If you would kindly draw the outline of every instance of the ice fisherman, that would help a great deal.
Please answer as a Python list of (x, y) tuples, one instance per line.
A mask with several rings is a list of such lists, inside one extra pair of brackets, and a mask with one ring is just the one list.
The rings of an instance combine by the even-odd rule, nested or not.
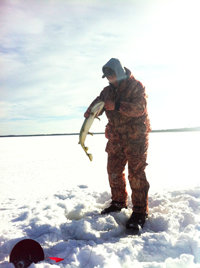
[(105, 132), (105, 135), (108, 140), (105, 151), (108, 153), (107, 168), (109, 182), (111, 190), (111, 197), (112, 201), (109, 207), (104, 209), (100, 214), (106, 214), (112, 212), (118, 212), (127, 207), (127, 198), (126, 181), (124, 172), (126, 164), (128, 163), (128, 178), (132, 192), (132, 198), (133, 212), (126, 224), (126, 228), (131, 229), (139, 229), (140, 225), (142, 228), (148, 215), (148, 196), (149, 184), (146, 178), (145, 169), (147, 156), (149, 131), (151, 131), (147, 108), (147, 97), (144, 86), (140, 81), (136, 80), (130, 70), (122, 66), (121, 62), (115, 58), (111, 58), (102, 68), (103, 74), (102, 78), (107, 78), (110, 84), (104, 88), (100, 94), (91, 104), (83, 116), (88, 117), (90, 112), (90, 108), (98, 101), (104, 101), (105, 104), (101, 114), (105, 111), (108, 121)]

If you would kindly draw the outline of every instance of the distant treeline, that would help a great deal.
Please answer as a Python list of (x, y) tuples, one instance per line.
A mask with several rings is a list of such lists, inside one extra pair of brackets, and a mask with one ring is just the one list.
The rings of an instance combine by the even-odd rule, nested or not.
[[(0, 138), (5, 137), (36, 137), (51, 136), (58, 136), (73, 135), (79, 135), (79, 133), (60, 133), (62, 134), (56, 133), (58, 134), (37, 134), (21, 135), (0, 135)], [(99, 132), (101, 133), (93, 133), (94, 135), (99, 134), (104, 134), (104, 132)]]
[(191, 128), (186, 128), (172, 129), (168, 129), (156, 130), (152, 130), (152, 132), (183, 132), (196, 131), (200, 131), (200, 127), (193, 127)]
[[(42, 136), (57, 136), (74, 135), (79, 135), (79, 133), (65, 133), (61, 134), (38, 134), (22, 135), (0, 135), (0, 138), (5, 137), (25, 137)], [(200, 131), (200, 127), (194, 127), (192, 128), (187, 128), (171, 129), (154, 130), (150, 131), (153, 133), (160, 132), (185, 132), (196, 131)], [(104, 132), (98, 132), (96, 133), (92, 133), (95, 135), (104, 134)]]

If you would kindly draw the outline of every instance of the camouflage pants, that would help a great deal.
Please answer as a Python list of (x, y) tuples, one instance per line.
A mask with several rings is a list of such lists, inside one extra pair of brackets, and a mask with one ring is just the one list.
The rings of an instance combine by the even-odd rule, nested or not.
[(127, 161), (128, 163), (128, 177), (130, 185), (132, 192), (132, 197), (133, 211), (143, 213), (148, 212), (148, 196), (149, 184), (146, 178), (145, 169), (147, 165), (146, 161), (147, 157), (148, 141), (148, 135), (137, 139), (131, 139), (109, 140), (106, 147), (106, 151), (108, 154), (108, 159), (107, 168), (110, 186), (111, 188), (112, 200), (122, 206), (127, 205), (127, 200), (126, 181), (124, 172)]

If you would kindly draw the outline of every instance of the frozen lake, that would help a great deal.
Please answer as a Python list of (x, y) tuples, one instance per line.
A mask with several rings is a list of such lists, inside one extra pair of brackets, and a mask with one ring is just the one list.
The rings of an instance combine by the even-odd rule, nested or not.
[[(1, 198), (17, 196), (26, 197), (37, 197), (44, 194), (52, 194), (57, 191), (70, 188), (75, 185), (86, 185), (97, 190), (102, 191), (109, 190), (106, 167), (107, 157), (107, 153), (105, 153), (106, 140), (103, 135), (88, 136), (85, 143), (89, 148), (89, 152), (93, 154), (93, 160), (91, 163), (79, 144), (78, 146), (78, 135), (68, 136), (25, 137), (3, 138), (0, 139), (0, 168)], [(156, 191), (161, 188), (164, 189), (198, 185), (200, 181), (199, 161), (200, 141), (200, 132), (179, 132), (175, 133), (150, 133), (148, 157), (146, 172), (150, 185), (150, 193)]]
[[(93, 155), (93, 162), (90, 162), (84, 151), (78, 143), (78, 136), (21, 137), (0, 139), (0, 219), (0, 268), (14, 268), (13, 264), (9, 263), (9, 256), (16, 243), (24, 239), (32, 239), (40, 243), (44, 251), (45, 260), (38, 264), (32, 264), (29, 268), (108, 268), (112, 267), (119, 268), (135, 267), (142, 268), (200, 268), (200, 190), (199, 153), (200, 147), (199, 132), (187, 132), (183, 133), (150, 133), (150, 143), (146, 173), (151, 186), (149, 194), (149, 217), (139, 237), (126, 231), (125, 224), (132, 212), (132, 206), (130, 196), (128, 202), (128, 209), (124, 209), (119, 213), (113, 213), (106, 215), (100, 215), (101, 210), (110, 204), (110, 190), (107, 178), (106, 166), (107, 156), (105, 152), (106, 140), (103, 135), (87, 136), (86, 144)], [(49, 258), (49, 257), (64, 258), (59, 264)], [(127, 182), (129, 194), (130, 189)]]

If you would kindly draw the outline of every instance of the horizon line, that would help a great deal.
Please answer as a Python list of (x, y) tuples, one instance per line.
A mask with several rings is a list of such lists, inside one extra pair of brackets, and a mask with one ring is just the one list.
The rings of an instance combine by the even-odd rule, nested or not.
[[(41, 136), (57, 136), (74, 135), (78, 135), (81, 133), (57, 133), (53, 134), (27, 134), (11, 135), (0, 135), (0, 138), (7, 137), (24, 137)], [(149, 133), (162, 132), (181, 132), (196, 131), (200, 131), (200, 127), (188, 127), (186, 128), (170, 129), (153, 130)], [(93, 135), (105, 134), (105, 132), (94, 132)]]

